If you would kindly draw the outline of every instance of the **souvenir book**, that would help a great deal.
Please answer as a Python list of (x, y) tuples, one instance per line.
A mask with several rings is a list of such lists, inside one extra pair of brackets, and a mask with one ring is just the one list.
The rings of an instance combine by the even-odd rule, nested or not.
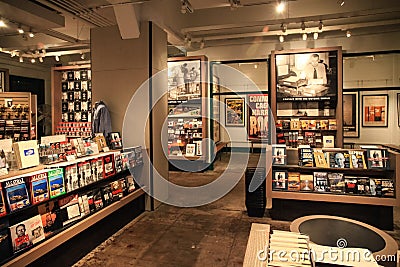
[(133, 192), (135, 189), (135, 184), (134, 177), (131, 175), (129, 175), (125, 177), (126, 180), (127, 194)]
[(316, 167), (324, 168), (328, 168), (329, 166), (326, 160), (325, 153), (321, 150), (323, 149), (313, 149), (313, 154), (315, 166)]
[(111, 154), (103, 156), (104, 166), (104, 170), (103, 174), (104, 178), (107, 178), (115, 174), (115, 169), (113, 156), (114, 155)]
[(64, 226), (65, 226), (72, 223), (81, 218), (81, 214), (79, 204), (79, 198), (78, 194), (73, 194), (58, 200), (59, 209), (57, 212), (57, 218), (59, 218)]
[(3, 185), (5, 192), (5, 196), (7, 200), (8, 205), (10, 212), (12, 212), (21, 209), (30, 205), (32, 205), (31, 204), (26, 184), (23, 177), (20, 178), (17, 178), (9, 180), (6, 181), (1, 184)]
[(38, 206), (38, 210), (40, 217), (41, 215), (42, 224), (44, 229), (44, 233), (46, 237), (50, 235), (56, 231), (57, 230), (62, 228), (62, 222), (59, 221), (61, 220), (57, 220), (57, 211), (58, 205), (56, 205), (56, 200), (44, 203)]
[(328, 152), (329, 162), (329, 167), (334, 168), (350, 168), (350, 160), (347, 151), (336, 151), (332, 152)]
[(314, 187), (314, 191), (317, 192), (329, 192), (330, 190), (329, 184), (328, 181), (328, 173), (326, 172), (315, 172), (313, 173)]
[(34, 173), (27, 177), (26, 178), (27, 183), (29, 188), (31, 198), (31, 202), (33, 205), (47, 200), (51, 197), (49, 195), (48, 178), (47, 171), (41, 171)]
[(299, 148), (299, 165), (305, 167), (313, 167), (313, 149), (309, 148)]
[(79, 194), (78, 201), (81, 214), (82, 217), (90, 214), (90, 209), (88, 197), (88, 193), (82, 193), (80, 196)]
[(1, 184), (0, 182), (0, 217), (1, 217), (7, 214), (6, 207), (6, 205), (4, 196)]
[(350, 194), (357, 194), (357, 177), (345, 176), (344, 180), (345, 184), (345, 193)]
[(368, 148), (366, 151), (367, 156), (368, 168), (371, 169), (388, 169), (389, 167), (389, 162), (388, 153), (386, 149), (374, 148)]
[(31, 167), (38, 166), (39, 164), (39, 156), (38, 149), (37, 140), (28, 140), (30, 141), (25, 141), (17, 142), (13, 144), (13, 148), (16, 156), (17, 161), (17, 165), (19, 169), (23, 169)]
[(298, 172), (288, 172), (288, 190), (291, 191), (300, 191), (300, 173)]
[(78, 168), (77, 164), (72, 164), (65, 167), (65, 178), (66, 192), (70, 192), (79, 188), (79, 177)]
[(9, 222), (8, 218), (0, 218), (0, 262), (9, 258), (13, 255), (13, 251), (11, 242), (11, 238), (9, 230)]
[(24, 250), (41, 241), (45, 239), (45, 235), (40, 214), (29, 219), (18, 223), (14, 225), (10, 226), (10, 231), (12, 244), (14, 253)]
[(287, 164), (286, 145), (272, 145), (272, 164), (275, 165), (285, 165)]
[(328, 173), (328, 179), (330, 188), (330, 192), (337, 193), (344, 193), (345, 191), (345, 182), (342, 173)]
[(300, 191), (313, 191), (314, 189), (313, 175), (311, 174), (300, 174)]
[(288, 175), (287, 171), (279, 171), (277, 170), (273, 172), (272, 189), (275, 190), (287, 190), (288, 188)]
[(64, 177), (63, 170), (62, 168), (59, 168), (55, 169), (50, 169), (48, 172), (48, 177), (50, 193), (50, 199), (55, 198), (66, 193), (65, 190)]
[(362, 151), (349, 150), (350, 160), (350, 167), (356, 169), (366, 169), (365, 159), (364, 156), (364, 152)]

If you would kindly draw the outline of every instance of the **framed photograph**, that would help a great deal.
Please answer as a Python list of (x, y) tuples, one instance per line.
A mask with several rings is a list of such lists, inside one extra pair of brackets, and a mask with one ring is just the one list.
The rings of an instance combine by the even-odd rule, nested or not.
[(388, 127), (388, 94), (383, 94), (379, 95), (362, 95), (362, 126), (365, 127)]
[(398, 125), (400, 128), (400, 93), (398, 93), (397, 96), (397, 107), (398, 121)]
[(168, 61), (168, 101), (174, 101), (189, 100), (195, 98), (199, 98), (201, 95), (201, 59), (196, 60), (174, 61)]
[(225, 101), (226, 108), (225, 117), (225, 125), (229, 127), (244, 127), (244, 118), (245, 114), (244, 103), (244, 99), (242, 98), (226, 98)]
[(357, 138), (359, 137), (359, 93), (357, 92), (343, 92), (343, 135), (344, 137)]

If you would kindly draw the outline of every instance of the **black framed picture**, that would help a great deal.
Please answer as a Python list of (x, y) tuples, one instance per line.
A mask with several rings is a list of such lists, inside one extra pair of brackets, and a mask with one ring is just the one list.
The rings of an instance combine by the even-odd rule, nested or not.
[(226, 98), (225, 101), (226, 108), (225, 117), (225, 125), (229, 127), (244, 127), (245, 110), (244, 105), (244, 99), (242, 98)]
[(201, 95), (201, 59), (197, 60), (173, 61), (168, 62), (168, 101), (185, 100), (189, 100), (195, 98), (199, 98)]
[(359, 93), (357, 92), (343, 92), (343, 136), (346, 137), (352, 138), (352, 137), (356, 138), (359, 137)]
[(381, 94), (377, 95), (362, 95), (362, 114), (363, 112), (362, 121), (362, 127), (388, 127), (388, 94)]

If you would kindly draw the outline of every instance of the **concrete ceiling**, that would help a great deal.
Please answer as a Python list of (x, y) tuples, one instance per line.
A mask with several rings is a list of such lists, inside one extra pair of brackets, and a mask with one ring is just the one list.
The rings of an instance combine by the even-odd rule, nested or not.
[[(276, 13), (276, 0), (0, 0), (0, 16), (6, 20), (7, 28), (0, 28), (0, 46), (6, 54), (12, 52), (29, 57), (34, 57), (37, 50), (46, 49), (46, 56), (61, 53), (76, 53), (90, 50), (90, 29), (94, 27), (106, 27), (118, 24), (114, 11), (115, 6), (133, 6), (138, 20), (152, 20), (167, 32), (170, 43), (191, 50), (199, 49), (203, 43), (207, 46), (217, 46), (235, 43), (249, 42), (254, 40), (263, 41), (278, 42), (278, 36), (284, 34), (286, 40), (301, 39), (301, 33), (307, 33), (309, 39), (314, 32), (319, 32), (319, 38), (329, 38), (339, 35), (343, 35), (349, 30), (354, 36), (379, 32), (387, 32), (400, 31), (400, 0), (390, 0), (283, 0), (287, 8), (281, 13)], [(181, 1), (187, 3), (191, 8), (184, 8), (187, 12), (183, 14)], [(25, 34), (18, 34), (17, 29), (22, 24)], [(36, 35), (32, 38), (26, 34), (30, 31)], [(322, 30), (317, 29), (321, 21), (323, 25)], [(300, 29), (304, 21), (305, 30)], [(286, 27), (286, 32), (282, 33), (282, 27)]]

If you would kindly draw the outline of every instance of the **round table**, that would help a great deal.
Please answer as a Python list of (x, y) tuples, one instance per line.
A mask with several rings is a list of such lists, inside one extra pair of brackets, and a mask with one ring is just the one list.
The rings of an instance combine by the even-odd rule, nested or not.
[(343, 247), (364, 248), (370, 250), (376, 258), (388, 257), (390, 255), (396, 255), (398, 247), (397, 243), (390, 235), (379, 229), (364, 223), (350, 219), (341, 217), (324, 215), (314, 215), (301, 217), (293, 221), (290, 226), (290, 230), (293, 232), (299, 232), (308, 235), (310, 238), (310, 242), (320, 245), (334, 247)]

